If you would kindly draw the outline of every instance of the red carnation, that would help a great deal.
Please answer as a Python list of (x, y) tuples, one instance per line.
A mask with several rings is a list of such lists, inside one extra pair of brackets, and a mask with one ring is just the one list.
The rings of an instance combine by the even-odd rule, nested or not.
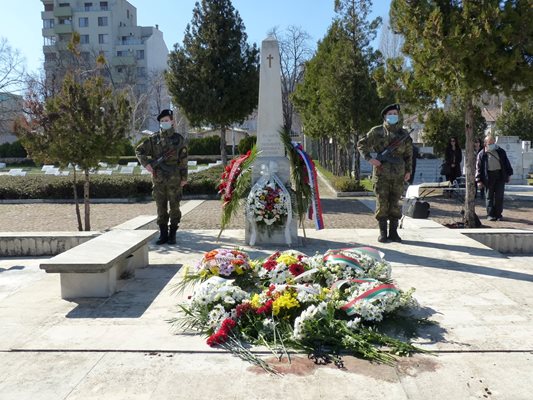
[(263, 267), (269, 271), (271, 271), (275, 269), (277, 265), (277, 262), (274, 260), (270, 260), (269, 258), (263, 265)]
[(260, 307), (256, 310), (256, 314), (264, 314), (269, 313), (272, 311), (272, 307), (273, 301), (272, 299), (269, 299), (264, 305)]
[(289, 270), (290, 272), (293, 276), (297, 276), (303, 273), (305, 270), (302, 264), (298, 263), (294, 263), (289, 266)]

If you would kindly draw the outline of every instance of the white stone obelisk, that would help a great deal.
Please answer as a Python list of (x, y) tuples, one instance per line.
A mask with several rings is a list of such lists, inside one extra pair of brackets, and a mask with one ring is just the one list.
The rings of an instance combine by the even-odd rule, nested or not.
[[(257, 143), (258, 155), (253, 166), (252, 181), (252, 187), (261, 176), (261, 170), (267, 167), (275, 166), (276, 174), (288, 189), (290, 186), (290, 164), (288, 159), (285, 155), (285, 150), (279, 133), (283, 127), (283, 117), (281, 83), (281, 67), (278, 41), (273, 37), (269, 37), (262, 42), (261, 51), (259, 94), (257, 130)], [(281, 226), (268, 233), (258, 230), (256, 244), (286, 244), (285, 226)], [(290, 221), (291, 243), (297, 246), (298, 242), (297, 227), (297, 215)], [(246, 229), (246, 242), (249, 243), (250, 231), (250, 224), (247, 220)]]

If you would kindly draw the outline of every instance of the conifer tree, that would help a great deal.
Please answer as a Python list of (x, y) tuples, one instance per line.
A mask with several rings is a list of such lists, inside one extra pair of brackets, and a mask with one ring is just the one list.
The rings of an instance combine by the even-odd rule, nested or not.
[(466, 222), (469, 227), (475, 227), (474, 208), (475, 183), (474, 178), (474, 108), (483, 93), (489, 93), (522, 96), (533, 90), (533, 26), (533, 8), (530, 1), (502, 0), (465, 0), (461, 1), (451, 0), (438, 1), (426, 0), (393, 0), (391, 4), (390, 20), (393, 31), (404, 36), (402, 51), (410, 60), (408, 71), (397, 68), (397, 76), (406, 90), (412, 93), (422, 93), (435, 100), (451, 96), (464, 104), (464, 125), (466, 141), (466, 175), (467, 189), (465, 198)]
[(255, 45), (250, 46), (247, 42), (245, 27), (239, 14), (234, 8), (230, 0), (203, 0), (194, 7), (192, 22), (187, 26), (182, 46), (176, 43), (169, 59), (169, 69), (166, 76), (169, 89), (175, 103), (179, 105), (190, 122), (194, 126), (209, 125), (221, 131), (221, 155), (223, 163), (227, 164), (226, 139), (226, 130), (231, 124), (243, 121), (257, 106), (259, 85), (258, 62), (258, 50)]

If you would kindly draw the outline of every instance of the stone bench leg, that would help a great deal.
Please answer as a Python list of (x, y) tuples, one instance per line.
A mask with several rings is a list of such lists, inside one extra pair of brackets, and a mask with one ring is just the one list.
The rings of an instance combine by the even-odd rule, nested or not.
[(135, 251), (131, 256), (126, 259), (128, 263), (127, 269), (133, 271), (138, 268), (143, 268), (149, 265), (149, 260), (148, 255), (149, 251), (148, 244), (145, 244)]
[(117, 280), (117, 270), (116, 265), (105, 272), (97, 273), (60, 273), (61, 289), (61, 297), (64, 299), (69, 299), (89, 297), (109, 297), (116, 292)]

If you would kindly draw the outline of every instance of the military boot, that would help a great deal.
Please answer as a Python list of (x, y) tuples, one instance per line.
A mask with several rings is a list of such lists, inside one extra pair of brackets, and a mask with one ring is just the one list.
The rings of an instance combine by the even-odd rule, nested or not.
[(160, 236), (158, 240), (156, 242), (157, 245), (161, 245), (167, 243), (169, 238), (168, 232), (168, 228), (167, 224), (161, 224), (159, 225), (160, 231)]
[(399, 236), (397, 232), (398, 226), (398, 219), (390, 219), (388, 240), (395, 242), (402, 242), (402, 240)]
[(378, 242), (383, 243), (384, 243), (388, 242), (387, 235), (387, 219), (379, 219), (378, 222), (379, 222), (379, 226), (380, 234), (378, 238)]
[(172, 225), (171, 223), (170, 227), (168, 240), (168, 244), (176, 244), (176, 234), (178, 227), (178, 225)]

